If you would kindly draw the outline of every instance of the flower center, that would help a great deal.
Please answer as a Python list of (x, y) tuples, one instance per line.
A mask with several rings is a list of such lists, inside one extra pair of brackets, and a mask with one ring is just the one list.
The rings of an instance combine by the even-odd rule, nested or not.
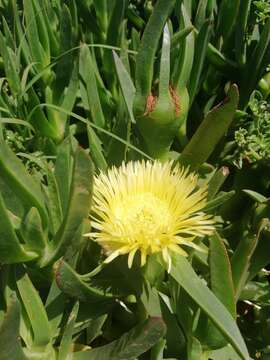
[(121, 231), (121, 235), (125, 237), (131, 243), (141, 243), (145, 249), (151, 246), (157, 246), (161, 245), (163, 236), (169, 231), (171, 215), (167, 204), (151, 193), (143, 193), (132, 196), (126, 198), (125, 201), (118, 205), (115, 209), (116, 224), (119, 224), (119, 230)]

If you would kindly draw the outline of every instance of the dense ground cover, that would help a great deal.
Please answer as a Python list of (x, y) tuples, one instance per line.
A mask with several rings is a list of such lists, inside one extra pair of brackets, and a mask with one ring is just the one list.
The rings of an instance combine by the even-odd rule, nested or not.
[(0, 0), (0, 346), (0, 360), (130, 359), (229, 360), (270, 358), (270, 299), (269, 278), (270, 248), (269, 169), (270, 147), (270, 7), (269, 0), (79, 0)]

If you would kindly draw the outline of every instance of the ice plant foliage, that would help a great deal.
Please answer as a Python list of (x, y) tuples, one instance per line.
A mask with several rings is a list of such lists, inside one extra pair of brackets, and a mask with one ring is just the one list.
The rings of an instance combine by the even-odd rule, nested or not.
[(173, 162), (162, 163), (157, 161), (153, 162), (147, 161), (122, 163), (120, 168), (112, 167), (107, 174), (103, 172), (94, 179), (94, 188), (93, 207), (91, 216), (93, 232), (88, 234), (103, 247), (108, 256), (106, 260), (107, 264), (119, 255), (128, 254), (128, 266), (131, 268), (136, 251), (140, 252), (142, 267), (146, 262), (147, 255), (161, 253), (170, 270), (171, 258), (171, 251), (186, 256), (186, 252), (181, 245), (198, 248), (192, 241), (197, 236), (201, 237), (211, 234), (214, 229), (214, 222), (212, 217), (202, 212), (202, 210), (206, 203), (207, 187), (197, 188), (198, 176), (177, 165), (173, 167)]

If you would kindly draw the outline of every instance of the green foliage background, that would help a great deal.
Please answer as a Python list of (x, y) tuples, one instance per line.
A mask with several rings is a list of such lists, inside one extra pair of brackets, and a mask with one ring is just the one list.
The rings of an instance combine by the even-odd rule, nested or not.
[[(270, 317), (269, 263), (270, 257), (269, 197), (270, 111), (270, 5), (268, 0), (79, 0), (0, 0), (0, 327), (0, 360), (46, 359), (50, 360), (165, 359), (206, 360), (269, 359), (270, 355), (269, 321)], [(97, 244), (86, 239), (83, 234), (89, 232), (93, 174), (123, 162), (138, 159), (172, 159), (199, 173), (201, 183), (209, 182), (208, 204), (205, 211), (216, 216), (219, 225), (214, 235), (201, 241), (206, 253), (190, 252), (188, 258), (175, 257), (169, 275), (157, 258), (152, 256), (142, 270), (137, 263), (129, 270), (124, 256), (104, 266), (104, 254)]]

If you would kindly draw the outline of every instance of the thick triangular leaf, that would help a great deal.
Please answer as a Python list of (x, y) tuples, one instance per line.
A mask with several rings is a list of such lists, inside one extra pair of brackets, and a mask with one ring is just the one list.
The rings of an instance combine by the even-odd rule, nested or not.
[(83, 149), (78, 147), (78, 148), (75, 154), (71, 187), (67, 212), (61, 225), (54, 237), (47, 252), (41, 262), (41, 266), (46, 266), (53, 263), (57, 258), (61, 257), (69, 246), (79, 247), (75, 241), (80, 235), (80, 229), (84, 220), (88, 217), (90, 211), (93, 183), (92, 185), (93, 169), (92, 162), (88, 154)]
[(32, 260), (38, 256), (35, 252), (25, 251), (22, 244), (20, 244), (19, 240), (13, 227), (4, 204), (2, 197), (0, 192), (0, 262), (3, 264), (9, 264), (28, 261)]
[(225, 100), (214, 108), (208, 113), (191, 139), (180, 155), (179, 160), (182, 165), (189, 166), (193, 169), (197, 169), (201, 165), (206, 162), (218, 143), (227, 131), (234, 117), (238, 104), (238, 89), (236, 85), (232, 85)]
[(215, 296), (205, 284), (197, 275), (190, 264), (187, 259), (179, 255), (174, 257), (172, 268), (170, 274), (184, 289), (189, 295), (208, 316), (236, 350), (243, 360), (248, 360), (249, 358), (248, 351), (243, 339), (234, 319), (225, 307)]
[(14, 296), (10, 301), (5, 314), (3, 321), (0, 326), (0, 360), (27, 360), (23, 353), (22, 348), (20, 342), (19, 332), (20, 320), (20, 305), (18, 300)]
[(50, 342), (51, 338), (51, 334), (50, 327), (47, 315), (41, 299), (37, 291), (34, 287), (28, 275), (25, 270), (22, 266), (17, 266), (16, 271), (16, 282), (18, 291), (32, 327), (33, 335), (34, 345), (38, 347), (46, 347)]
[(138, 325), (134, 328), (120, 337), (119, 339), (107, 345), (88, 351), (78, 353), (74, 353), (74, 360), (121, 360), (133, 360), (137, 357), (145, 352), (152, 347), (156, 342), (162, 338), (165, 333), (166, 329), (165, 325), (161, 318), (157, 317), (155, 318), (151, 318), (147, 320), (143, 323)]
[(5, 182), (7, 182), (9, 186), (11, 186), (16, 195), (20, 198), (26, 208), (36, 207), (38, 209), (43, 221), (44, 226), (47, 222), (47, 214), (45, 209), (44, 200), (41, 190), (40, 186), (27, 172), (22, 163), (12, 151), (4, 142), (0, 142), (0, 164), (1, 176)]
[(58, 355), (58, 360), (67, 360), (72, 349), (72, 339), (73, 331), (77, 316), (79, 307), (79, 303), (77, 302), (76, 302), (71, 312), (68, 320), (60, 343)]

